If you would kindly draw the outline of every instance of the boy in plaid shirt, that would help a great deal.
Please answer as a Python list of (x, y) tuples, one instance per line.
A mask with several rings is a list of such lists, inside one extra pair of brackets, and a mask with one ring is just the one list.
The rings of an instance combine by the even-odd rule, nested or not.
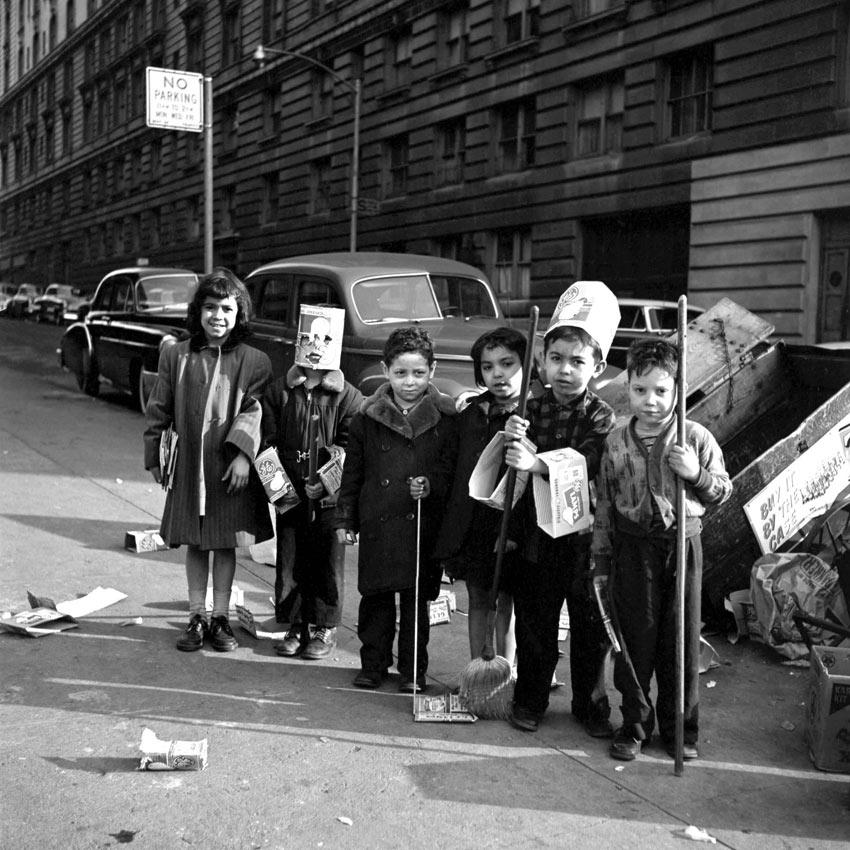
[[(594, 738), (611, 736), (610, 709), (605, 689), (605, 671), (608, 646), (604, 629), (589, 591), (590, 531), (553, 538), (538, 527), (531, 483), (516, 506), (509, 536), (518, 543), (521, 562), (515, 595), (517, 660), (517, 677), (510, 723), (523, 731), (535, 731), (548, 706), (550, 689), (558, 658), (558, 627), (562, 605), (566, 598), (570, 619), (570, 666), (573, 715)], [(606, 356), (620, 317), (614, 295), (600, 282), (577, 282), (562, 296), (544, 339), (544, 376), (548, 385), (542, 396), (528, 401), (528, 420), (513, 415), (505, 428), (510, 442), (506, 455), (507, 463), (518, 470), (547, 475), (547, 466), (520, 438), (527, 437), (541, 452), (570, 447), (585, 456), (589, 481), (597, 474), (605, 440), (615, 423), (612, 408), (587, 389), (589, 381), (604, 372)]]

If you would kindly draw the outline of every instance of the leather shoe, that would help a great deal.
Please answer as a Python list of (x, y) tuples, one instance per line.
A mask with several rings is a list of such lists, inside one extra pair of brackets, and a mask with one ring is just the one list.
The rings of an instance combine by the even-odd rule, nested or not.
[(337, 632), (336, 628), (318, 627), (309, 642), (300, 655), (302, 659), (311, 660), (318, 660), (328, 657), (335, 648), (337, 643), (336, 636)]
[(508, 718), (510, 723), (515, 728), (527, 732), (535, 732), (539, 729), (540, 718), (538, 714), (520, 706), (514, 705)]
[(423, 693), (427, 691), (428, 686), (425, 678), (421, 676), (417, 682), (415, 682), (411, 679), (403, 678), (399, 684), (399, 692), (408, 694)]
[(641, 740), (635, 738), (628, 732), (624, 729), (620, 727), (616, 732), (609, 749), (610, 755), (614, 758), (623, 761), (629, 761), (633, 760), (640, 754), (642, 745)]
[(305, 649), (310, 639), (308, 626), (299, 623), (291, 626), (281, 643), (274, 646), (275, 651), (277, 655), (287, 657), (293, 657), (298, 655)]
[[(699, 753), (697, 744), (693, 743), (683, 743), (683, 760), (694, 760), (699, 758)], [(675, 760), (675, 743), (665, 743), (665, 748), (669, 756)]]
[(208, 627), (206, 621), (201, 614), (196, 614), (192, 616), (188, 625), (176, 643), (177, 649), (186, 652), (196, 651), (201, 649), (208, 631)]
[(383, 681), (384, 675), (381, 671), (375, 671), (362, 669), (353, 680), (353, 686), (368, 689), (377, 689)]
[(212, 646), (216, 651), (223, 652), (233, 651), (238, 648), (238, 643), (234, 636), (227, 617), (222, 615), (211, 617), (209, 634)]

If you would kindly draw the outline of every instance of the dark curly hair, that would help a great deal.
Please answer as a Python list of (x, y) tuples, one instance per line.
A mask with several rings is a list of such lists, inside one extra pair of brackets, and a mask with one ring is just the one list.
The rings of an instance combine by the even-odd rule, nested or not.
[(482, 334), (473, 344), (470, 352), (473, 362), (474, 376), (477, 386), (484, 386), (484, 381), (481, 369), (481, 360), (484, 351), (501, 346), (517, 355), (522, 364), (524, 360), (527, 344), (525, 336), (517, 330), (509, 327), (500, 327)]
[(634, 375), (641, 376), (655, 368), (662, 369), (674, 376), (678, 373), (679, 351), (676, 345), (664, 339), (651, 338), (634, 340), (629, 347), (627, 354), (627, 371), (629, 379)]
[(383, 362), (389, 367), (398, 355), (409, 353), (420, 353), (425, 359), (429, 366), (433, 364), (434, 360), (433, 343), (428, 331), (423, 328), (415, 326), (397, 328), (392, 332), (386, 341), (383, 350)]
[(544, 339), (544, 355), (547, 353), (552, 343), (561, 339), (591, 348), (593, 353), (594, 360), (597, 364), (603, 360), (601, 348), (598, 342), (584, 329), (576, 326), (567, 325), (563, 325), (555, 328), (545, 334)]
[(187, 313), (187, 327), (192, 335), (203, 333), (201, 322), (201, 307), (208, 298), (221, 299), (232, 297), (236, 300), (238, 309), (235, 325), (229, 336), (230, 341), (238, 341), (245, 338), (250, 334), (249, 319), (252, 309), (250, 296), (243, 282), (230, 270), (224, 267), (216, 267), (208, 274), (201, 277), (196, 291), (189, 305)]

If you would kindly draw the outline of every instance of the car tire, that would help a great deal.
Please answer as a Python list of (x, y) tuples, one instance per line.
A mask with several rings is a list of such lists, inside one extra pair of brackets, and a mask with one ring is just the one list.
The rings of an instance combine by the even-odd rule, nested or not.
[(76, 376), (77, 381), (79, 388), (89, 396), (96, 397), (99, 395), (100, 383), (95, 362), (89, 349), (85, 349), (81, 352), (80, 363), (80, 369)]

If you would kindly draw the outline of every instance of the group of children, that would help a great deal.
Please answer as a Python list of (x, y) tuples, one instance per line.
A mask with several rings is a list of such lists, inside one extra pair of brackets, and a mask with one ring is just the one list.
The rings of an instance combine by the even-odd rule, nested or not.
[[(497, 597), (496, 651), (517, 667), (510, 723), (520, 730), (535, 732), (547, 708), (557, 662), (560, 611), (566, 600), (570, 621), (571, 711), (591, 736), (612, 737), (611, 756), (633, 760), (657, 724), (663, 745), (672, 753), (675, 718), (675, 657), (676, 479), (685, 481), (687, 516), (685, 758), (697, 757), (701, 561), (700, 518), (707, 506), (727, 499), (732, 489), (717, 442), (703, 426), (687, 421), (685, 447), (676, 446), (677, 347), (661, 339), (633, 344), (627, 362), (631, 420), (616, 428), (613, 410), (587, 387), (601, 372), (620, 317), (614, 295), (600, 282), (577, 282), (563, 295), (545, 335), (539, 393), (528, 400), (526, 417), (518, 416), (527, 339), (513, 328), (494, 329), (476, 340), (471, 351), (476, 382), (483, 390), (462, 412), (432, 384), (436, 359), (429, 333), (418, 325), (393, 330), (383, 347), (384, 384), (365, 400), (332, 364), (310, 358), (273, 383), (268, 358), (244, 342), (251, 305), (242, 282), (224, 268), (203, 277), (189, 310), (190, 339), (162, 350), (157, 383), (146, 410), (145, 465), (159, 481), (159, 436), (171, 425), (178, 435), (177, 465), (162, 521), (162, 536), (172, 546), (185, 544), (190, 620), (176, 645), (185, 652), (201, 648), (206, 640), (219, 652), (237, 647), (227, 616), (236, 548), (271, 536), (267, 500), (249, 474), (252, 460), (263, 446), (275, 445), (301, 503), (277, 517), (278, 569), (292, 567), (297, 595), (284, 612), (290, 629), (275, 651), (284, 656), (324, 659), (334, 648), (343, 598), (344, 545), (358, 540), (360, 670), (352, 684), (362, 688), (380, 688), (392, 665), (399, 597), (397, 665), (400, 691), (414, 694), (427, 688), (429, 601), (437, 596), (443, 572), (468, 584), (470, 657), (478, 657), (487, 641), (501, 512), (469, 497), (469, 479), (484, 448), (501, 431), (507, 443), (503, 464), (534, 477), (549, 475), (540, 453), (566, 447), (583, 454), (596, 497), (594, 529), (555, 538), (539, 527), (530, 482), (513, 508)], [(606, 587), (623, 650), (614, 659), (614, 683), (622, 696), (623, 723), (614, 733), (606, 690), (609, 642), (590, 586), (593, 576)], [(342, 446), (346, 453), (340, 488), (333, 494), (308, 474), (309, 441), (317, 437), (320, 446)], [(213, 611), (208, 624), (204, 606), (212, 551)], [(653, 673), (657, 683), (656, 705), (649, 696)]]

